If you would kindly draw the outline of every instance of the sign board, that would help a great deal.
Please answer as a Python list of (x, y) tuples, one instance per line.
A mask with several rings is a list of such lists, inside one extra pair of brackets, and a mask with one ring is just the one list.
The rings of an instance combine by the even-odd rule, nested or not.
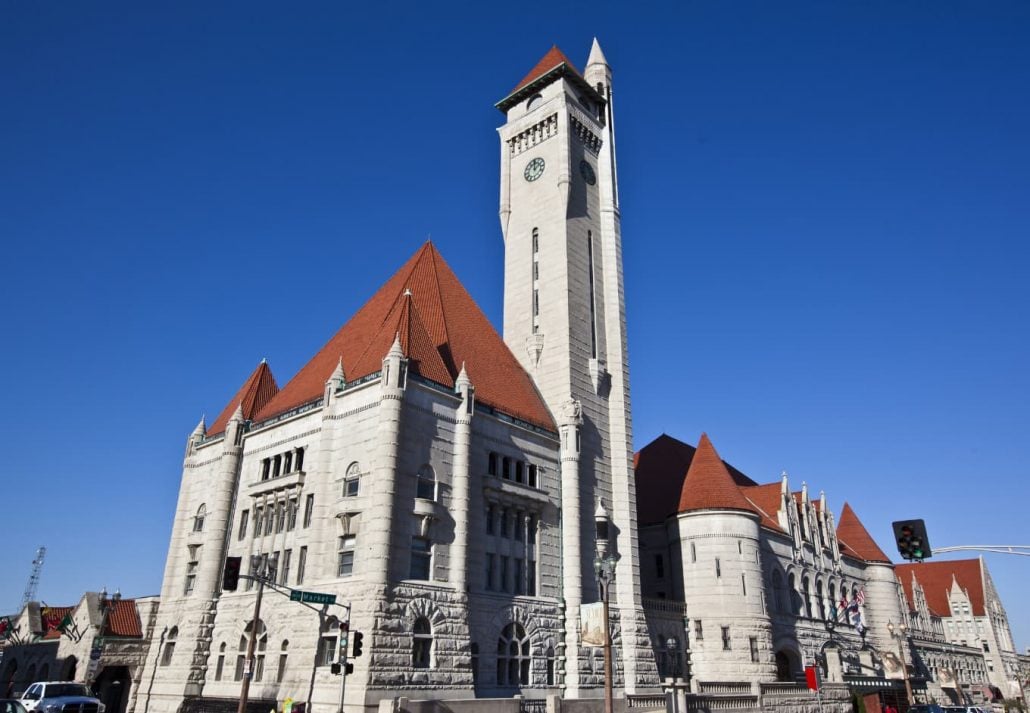
[(605, 646), (605, 628), (603, 603), (597, 602), (586, 604), (581, 604), (580, 608), (581, 622), (581, 641), (584, 646), (601, 647)]
[(93, 648), (90, 652), (89, 657), (91, 661), (98, 661), (101, 657), (101, 648)]
[(88, 663), (86, 669), (85, 676), (85, 680), (90, 683), (95, 677), (99, 667), (99, 661), (95, 659), (91, 659)]
[(291, 590), (290, 599), (293, 601), (316, 604), (335, 604), (337, 598), (335, 594), (302, 591), (298, 590)]

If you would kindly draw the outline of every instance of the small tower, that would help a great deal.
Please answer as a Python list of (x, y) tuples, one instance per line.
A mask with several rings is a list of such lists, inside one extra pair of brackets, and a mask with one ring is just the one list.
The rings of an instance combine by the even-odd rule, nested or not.
[(764, 581), (760, 561), (760, 518), (755, 508), (741, 492), (707, 436), (703, 433), (683, 483), (673, 536), (679, 540), (684, 584), (684, 596), (691, 625), (689, 633), (692, 677), (696, 680), (770, 680), (776, 674), (770, 657), (759, 657), (756, 662), (747, 653), (756, 645), (759, 651), (772, 651), (772, 626), (763, 604)]

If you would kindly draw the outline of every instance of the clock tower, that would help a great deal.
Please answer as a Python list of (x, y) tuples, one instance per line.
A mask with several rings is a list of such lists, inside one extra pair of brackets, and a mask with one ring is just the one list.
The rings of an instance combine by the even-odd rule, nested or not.
[(566, 606), (564, 687), (572, 698), (599, 685), (590, 656), (580, 639), (581, 605), (599, 601), (594, 568), (594, 512), (602, 503), (612, 519), (612, 546), (617, 562), (611, 596), (616, 656), (627, 693), (655, 686), (659, 682), (642, 606), (638, 555), (619, 209), (613, 121), (611, 70), (595, 39), (583, 74), (555, 46), (497, 107), (507, 116), (501, 129), (500, 220), (505, 246), (504, 340), (533, 378), (557, 422), (561, 440), (561, 505), (563, 598)]

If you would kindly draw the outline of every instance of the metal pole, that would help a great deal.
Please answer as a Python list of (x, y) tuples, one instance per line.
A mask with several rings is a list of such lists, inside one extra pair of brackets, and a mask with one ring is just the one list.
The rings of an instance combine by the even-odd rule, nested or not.
[(260, 610), (265, 580), (263, 566), (258, 573), (258, 589), (248, 645), (245, 663), (245, 670), (241, 688), (240, 698), (237, 713), (245, 713), (246, 709), (250, 683), (254, 670), (254, 664), (253, 660), (257, 635), (257, 628), (260, 617)]
[(604, 625), (605, 629), (604, 660), (605, 692), (605, 713), (613, 713), (612, 663), (611, 644), (612, 644), (609, 614), (609, 587), (610, 583), (609, 576), (605, 570), (599, 576), (599, 581), (602, 591)]
[(906, 695), (907, 703), (910, 708), (913, 704), (913, 698), (910, 680), (909, 681), (908, 668), (905, 659), (903, 648), (904, 634), (898, 637), (898, 643), (899, 655), (904, 675), (904, 679), (906, 691)]
[(350, 613), (348, 607), (348, 620), (345, 624), (341, 622), (341, 637), (345, 629), (342, 627), (346, 626), (347, 638), (347, 643), (345, 647), (342, 647), (339, 658), (341, 669), (341, 677), (340, 698), (339, 713), (343, 713), (344, 707), (344, 699), (346, 687), (348, 654), (347, 649), (350, 649), (350, 639), (351, 635), (350, 628)]

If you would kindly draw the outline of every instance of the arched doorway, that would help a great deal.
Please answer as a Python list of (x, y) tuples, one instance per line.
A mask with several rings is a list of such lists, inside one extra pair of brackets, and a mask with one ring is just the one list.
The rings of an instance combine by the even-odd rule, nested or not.
[(106, 666), (100, 672), (93, 685), (94, 690), (97, 696), (106, 707), (106, 713), (124, 713), (128, 701), (129, 693), (132, 682), (128, 666)]
[(10, 658), (4, 667), (2, 678), (1, 679), (3, 687), (2, 692), (5, 697), (14, 697), (15, 691), (15, 677), (18, 667), (17, 659)]
[(74, 681), (75, 679), (77, 668), (77, 658), (74, 656), (69, 656), (65, 661), (63, 668), (63, 672), (59, 680), (68, 681)]
[(788, 649), (782, 649), (775, 652), (775, 658), (777, 681), (784, 682), (793, 682), (800, 674), (801, 670), (800, 663), (795, 653)]

